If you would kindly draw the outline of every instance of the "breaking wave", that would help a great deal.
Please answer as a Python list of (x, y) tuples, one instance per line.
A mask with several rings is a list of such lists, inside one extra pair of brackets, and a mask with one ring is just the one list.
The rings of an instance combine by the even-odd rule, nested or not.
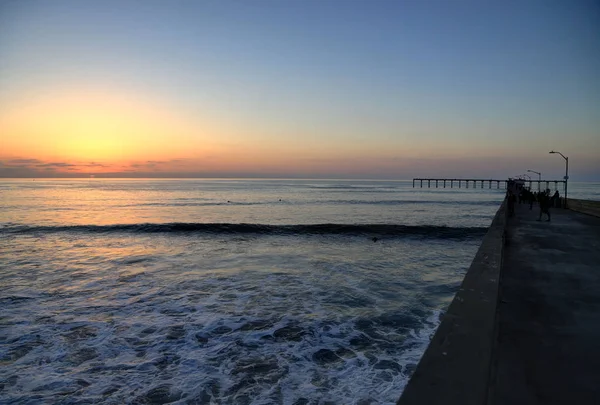
[(414, 237), (452, 239), (460, 238), (479, 237), (486, 233), (487, 227), (455, 227), (424, 225), (418, 226), (386, 224), (312, 224), (280, 225), (258, 224), (208, 223), (145, 223), (141, 224), (83, 225), (38, 226), (14, 224), (5, 225), (0, 229), (1, 233), (46, 233), (67, 232), (90, 233), (195, 233), (218, 234), (246, 234), (269, 235), (336, 235), (359, 236)]

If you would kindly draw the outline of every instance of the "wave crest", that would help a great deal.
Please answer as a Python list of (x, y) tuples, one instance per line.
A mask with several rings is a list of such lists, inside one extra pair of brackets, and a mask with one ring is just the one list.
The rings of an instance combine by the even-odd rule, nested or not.
[(142, 224), (82, 225), (43, 226), (19, 225), (6, 225), (0, 229), (0, 233), (47, 233), (66, 232), (89, 233), (178, 233), (235, 234), (278, 235), (336, 235), (359, 236), (363, 235), (374, 236), (396, 237), (409, 236), (436, 238), (462, 238), (483, 236), (488, 229), (484, 227), (453, 227), (429, 225), (362, 224), (306, 224), (284, 225), (256, 224), (242, 223), (238, 224), (230, 223), (144, 223)]

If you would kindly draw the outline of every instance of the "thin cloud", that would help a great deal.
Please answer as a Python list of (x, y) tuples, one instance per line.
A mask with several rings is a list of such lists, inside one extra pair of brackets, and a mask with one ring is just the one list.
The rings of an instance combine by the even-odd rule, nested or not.
[(12, 159), (5, 159), (0, 162), (0, 177), (34, 177), (63, 176), (72, 177), (80, 174), (84, 175), (92, 169), (103, 169), (111, 166), (100, 163), (94, 161), (90, 162), (76, 162), (54, 161), (44, 161), (39, 159), (29, 158), (16, 158)]
[(166, 168), (171, 169), (185, 164), (186, 160), (178, 158), (177, 159), (163, 160), (148, 160), (144, 162), (140, 162), (132, 163), (127, 166), (128, 171), (135, 170), (133, 171), (142, 170), (149, 170), (153, 171), (162, 170)]
[(53, 162), (49, 163), (37, 164), (34, 166), (38, 167), (57, 168), (68, 168), (77, 167), (78, 165), (73, 164), (65, 162)]
[(20, 166), (35, 165), (43, 162), (37, 159), (13, 159), (8, 161), (8, 165), (13, 166)]
[(80, 164), (77, 166), (86, 167), (98, 167), (103, 168), (110, 167), (107, 165), (95, 162), (90, 162), (88, 163)]

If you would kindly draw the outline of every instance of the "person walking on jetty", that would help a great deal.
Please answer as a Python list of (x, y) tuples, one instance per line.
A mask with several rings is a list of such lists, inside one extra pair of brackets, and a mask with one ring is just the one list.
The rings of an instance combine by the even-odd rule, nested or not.
[(538, 221), (541, 221), (542, 215), (544, 212), (548, 217), (547, 222), (551, 222), (551, 216), (549, 211), (550, 205), (550, 198), (549, 194), (550, 190), (549, 189), (539, 194), (540, 213), (539, 216)]
[(551, 206), (554, 207), (560, 207), (560, 195), (558, 190), (557, 189), (551, 199)]
[(514, 215), (515, 211), (515, 207), (516, 197), (514, 193), (510, 190), (509, 189), (507, 198), (509, 217), (515, 216)]
[(532, 210), (533, 204), (535, 201), (535, 194), (529, 190), (528, 193), (529, 209)]

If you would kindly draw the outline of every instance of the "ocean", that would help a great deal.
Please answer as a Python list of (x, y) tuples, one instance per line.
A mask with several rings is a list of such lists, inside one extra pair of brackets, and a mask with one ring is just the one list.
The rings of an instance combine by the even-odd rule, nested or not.
[[(468, 268), (505, 193), (502, 189), (413, 188), (410, 181), (132, 179), (24, 180), (0, 180), (0, 402), (20, 404), (58, 403), (67, 404), (389, 404), (395, 404)], [(598, 184), (569, 184), (571, 197), (600, 199)]]

